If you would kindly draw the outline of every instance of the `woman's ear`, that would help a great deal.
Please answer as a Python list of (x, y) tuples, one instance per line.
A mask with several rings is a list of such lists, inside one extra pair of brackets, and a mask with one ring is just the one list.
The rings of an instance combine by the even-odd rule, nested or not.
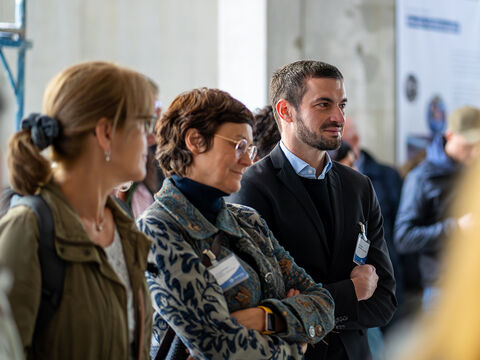
[(191, 128), (186, 131), (185, 136), (185, 143), (188, 150), (194, 154), (199, 154), (205, 151), (205, 141), (203, 137), (196, 128)]
[(103, 150), (105, 152), (110, 151), (113, 138), (113, 125), (107, 118), (103, 117), (99, 119), (95, 127), (95, 135), (97, 139), (99, 145)]

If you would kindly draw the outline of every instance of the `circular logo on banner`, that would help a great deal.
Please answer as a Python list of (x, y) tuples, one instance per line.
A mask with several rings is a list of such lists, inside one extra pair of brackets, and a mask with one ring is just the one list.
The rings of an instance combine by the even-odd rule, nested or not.
[(418, 90), (418, 83), (417, 79), (413, 74), (409, 74), (406, 79), (405, 86), (405, 93), (406, 97), (409, 102), (413, 102), (417, 98)]

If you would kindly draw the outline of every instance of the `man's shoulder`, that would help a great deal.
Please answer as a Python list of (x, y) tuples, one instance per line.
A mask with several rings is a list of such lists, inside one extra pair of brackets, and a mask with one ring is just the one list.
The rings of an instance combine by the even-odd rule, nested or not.
[(243, 182), (265, 182), (265, 179), (273, 178), (276, 172), (276, 170), (269, 155), (268, 155), (249, 167), (248, 167), (243, 176), (242, 179)]
[(420, 179), (429, 177), (432, 173), (436, 172), (436, 165), (427, 160), (424, 160), (409, 172), (406, 176), (406, 181), (414, 179), (417, 181)]

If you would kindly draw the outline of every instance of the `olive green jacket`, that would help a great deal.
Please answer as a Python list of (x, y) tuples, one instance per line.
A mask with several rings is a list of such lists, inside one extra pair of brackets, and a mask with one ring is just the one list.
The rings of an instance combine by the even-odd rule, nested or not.
[[(15, 280), (9, 298), (14, 316), (28, 359), (130, 359), (131, 350), (127, 320), (127, 297), (125, 288), (109, 264), (104, 250), (90, 240), (79, 218), (58, 187), (49, 183), (41, 190), (41, 194), (50, 207), (54, 218), (55, 246), (59, 257), (66, 261), (64, 288), (61, 303), (46, 330), (33, 338), (35, 323), (41, 296), (41, 277), (39, 261), (37, 254), (39, 232), (36, 217), (32, 210), (23, 206), (12, 208), (0, 221), (0, 264), (4, 264), (11, 269)], [(131, 283), (134, 300), (136, 327), (132, 359), (149, 359), (149, 352), (152, 322), (152, 312), (149, 291), (144, 276), (147, 263), (147, 257), (151, 244), (149, 239), (137, 229), (134, 223), (123, 211), (113, 199), (109, 197), (107, 205), (112, 211), (121, 239)]]

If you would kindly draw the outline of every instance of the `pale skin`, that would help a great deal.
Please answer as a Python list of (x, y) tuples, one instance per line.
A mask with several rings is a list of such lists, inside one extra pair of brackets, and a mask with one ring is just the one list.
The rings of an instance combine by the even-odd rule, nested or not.
[[(299, 130), (300, 126), (298, 119), (303, 119), (303, 124), (314, 137), (333, 144), (341, 140), (345, 123), (345, 108), (347, 100), (345, 88), (342, 80), (326, 78), (308, 78), (306, 82), (306, 91), (297, 109), (285, 99), (279, 99), (275, 105), (275, 109), (281, 120), (281, 141), (294, 154), (316, 169), (317, 178), (324, 169), (326, 158), (325, 154), (327, 149), (322, 150), (309, 144), (302, 140)], [(375, 269), (371, 264), (355, 266), (350, 275), (358, 301), (368, 300), (373, 294), (378, 284), (378, 276)]]
[[(95, 135), (87, 136), (86, 142), (82, 152), (74, 162), (66, 164), (60, 163), (55, 166), (53, 177), (54, 181), (60, 188), (70, 204), (79, 216), (86, 231), (91, 241), (102, 247), (106, 247), (112, 243), (114, 232), (114, 221), (112, 213), (106, 205), (107, 198), (115, 187), (129, 180), (141, 180), (145, 175), (145, 162), (142, 166), (143, 152), (142, 146), (146, 149), (146, 139), (140, 122), (127, 123), (122, 130), (115, 130), (110, 122), (105, 117), (96, 122)], [(123, 167), (118, 165), (127, 145), (131, 145), (128, 151), (132, 153), (132, 160), (137, 162), (133, 167), (128, 163)], [(105, 151), (111, 151), (111, 162), (106, 162)], [(103, 226), (101, 232), (97, 228), (97, 224), (101, 221)]]
[[(472, 144), (467, 142), (464, 137), (451, 131), (452, 130), (447, 130), (445, 135), (446, 141), (445, 148), (445, 152), (450, 158), (459, 163), (464, 164), (468, 166), (478, 157), (479, 147), (479, 143), (474, 143)], [(471, 213), (468, 213), (457, 219), (457, 224), (461, 230), (465, 231), (472, 227), (474, 223)]]
[[(214, 187), (228, 193), (232, 193), (240, 190), (242, 175), (246, 169), (252, 162), (246, 153), (238, 159), (235, 153), (235, 144), (220, 138), (214, 136), (212, 146), (206, 153), (203, 140), (198, 130), (193, 128), (186, 131), (185, 142), (186, 146), (193, 156), (193, 161), (187, 170), (186, 178), (187, 177), (200, 183)], [(260, 332), (265, 331), (265, 312), (262, 308), (253, 307), (233, 312), (231, 316), (237, 319), (238, 322), (249, 329), (256, 330)], [(250, 145), (253, 141), (252, 130), (251, 125), (240, 123), (223, 123), (217, 130), (217, 134), (230, 139), (246, 139)], [(297, 295), (301, 292), (295, 289), (290, 289), (286, 295), (288, 297)], [(302, 344), (302, 348), (305, 353), (307, 344)], [(285, 328), (285, 324), (280, 324), (280, 330)], [(193, 359), (190, 355), (189, 359)]]

